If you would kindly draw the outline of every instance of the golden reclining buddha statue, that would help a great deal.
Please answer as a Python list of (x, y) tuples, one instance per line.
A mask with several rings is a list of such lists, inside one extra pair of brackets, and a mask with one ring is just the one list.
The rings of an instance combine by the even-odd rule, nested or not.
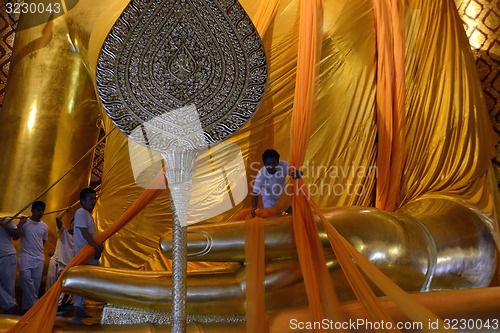
[[(405, 290), (414, 292), (450, 289), (464, 289), (488, 286), (495, 271), (496, 264), (495, 245), (488, 228), (477, 214), (455, 202), (436, 198), (432, 204), (425, 200), (413, 202), (395, 215), (371, 208), (350, 207), (325, 209), (325, 215), (345, 237), (380, 269)], [(246, 279), (244, 241), (245, 227), (243, 222), (232, 222), (230, 231), (226, 224), (203, 225), (190, 227), (188, 234), (188, 259), (190, 263), (203, 261), (208, 262), (234, 263), (233, 267), (222, 268), (198, 267), (192, 268), (187, 281), (188, 295), (187, 305), (189, 313), (231, 315), (245, 313), (245, 285)], [(63, 286), (66, 291), (83, 295), (121, 307), (154, 310), (170, 310), (172, 283), (169, 272), (152, 271), (148, 272), (88, 266), (77, 266), (69, 271), (63, 282)], [(302, 305), (306, 300), (302, 284), (302, 277), (295, 247), (291, 216), (266, 219), (265, 227), (266, 263), (265, 285), (267, 294), (266, 306), (276, 311), (290, 306), (291, 302)], [(339, 295), (344, 301), (354, 298), (331, 249), (323, 231), (321, 236), (327, 255), (327, 263)], [(172, 236), (167, 234), (161, 240), (161, 248), (168, 256), (172, 255)], [(115, 312), (109, 309), (110, 320), (115, 321)], [(443, 232), (460, 228), (460, 232)]]
[[(497, 191), (490, 160), (494, 154), (495, 139), (483, 101), (472, 55), (454, 4), (451, 0), (431, 1), (406, 1), (404, 8), (405, 90), (404, 117), (389, 116), (378, 110), (381, 91), (387, 89), (380, 80), (386, 68), (379, 63), (384, 54), (377, 48), (383, 41), (375, 28), (381, 19), (371, 0), (324, 1), (318, 26), (321, 43), (314, 124), (302, 170), (308, 189), (329, 220), (355, 248), (404, 289), (411, 292), (488, 287), (496, 270), (497, 213), (498, 203)], [(100, 117), (107, 133), (103, 177), (96, 213), (97, 226), (101, 231), (114, 222), (144, 189), (137, 185), (132, 169), (127, 137), (116, 130), (101, 111), (94, 87), (96, 62), (103, 40), (128, 1), (84, 1), (65, 2), (61, 13), (27, 14), (19, 19), (4, 106), (0, 115), (2, 127), (0, 153), (6, 157), (0, 178), (4, 190), (0, 195), (0, 209), (6, 214), (24, 206), (27, 199), (48, 187), (93, 146), (100, 130), (96, 125)], [(107, 322), (113, 322), (113, 309), (170, 310), (171, 282), (168, 277), (172, 262), (167, 258), (171, 251), (169, 197), (166, 191), (120, 232), (106, 242), (101, 267), (78, 266), (66, 274), (63, 284), (64, 290), (109, 303)], [(284, 158), (291, 155), (290, 133), (299, 47), (300, 0), (278, 1), (273, 20), (261, 37), (266, 50), (269, 72), (267, 89), (259, 110), (247, 125), (228, 140), (240, 148), (245, 161), (247, 175), (252, 179), (260, 166), (260, 153), (267, 148), (276, 148)], [(188, 228), (188, 310), (194, 314), (229, 316), (245, 314), (244, 226), (235, 216), (250, 203), (247, 199), (224, 213)], [(265, 219), (266, 273), (266, 306), (269, 311), (277, 311), (307, 304), (295, 248), (290, 216)], [(87, 156), (56, 186), (43, 197), (49, 206), (62, 207), (72, 204), (81, 188), (87, 185), (91, 157)], [(348, 301), (352, 296), (323, 232), (321, 233), (328, 266), (341, 299)], [(250, 18), (255, 19), (263, 0), (240, 0)], [(388, 137), (396, 138), (400, 146), (384, 140)], [(386, 119), (393, 119), (397, 125), (386, 126)], [(388, 174), (387, 164), (397, 166)], [(30, 165), (26, 169), (11, 166)]]

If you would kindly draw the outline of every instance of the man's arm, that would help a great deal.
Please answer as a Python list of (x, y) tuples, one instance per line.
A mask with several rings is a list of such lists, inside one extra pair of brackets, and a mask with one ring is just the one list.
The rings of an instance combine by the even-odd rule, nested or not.
[(258, 203), (258, 200), (259, 194), (253, 193), (251, 195), (251, 202), (252, 208), (251, 213), (252, 217), (255, 217), (255, 211), (257, 207)]
[(65, 214), (68, 213), (71, 207), (67, 207), (67, 208), (60, 212), (56, 217), (56, 225), (59, 231), (63, 226), (63, 224), (62, 219)]
[(20, 221), (17, 226), (18, 232), (18, 238), (22, 237), (23, 231), (23, 227), (25, 223), (27, 220), (27, 218), (25, 217), (21, 217)]
[(40, 223), (43, 223), (44, 229), (44, 233), (42, 237), (43, 245), (43, 247), (48, 239), (48, 226), (44, 223), (42, 222)]
[(263, 174), (263, 168), (261, 168), (258, 172), (255, 179), (253, 186), (253, 191), (251, 195), (251, 203), (252, 207), (251, 214), (252, 217), (255, 217), (255, 210), (257, 209), (258, 203), (258, 198), (260, 194), (263, 181), (263, 177), (262, 172)]
[(95, 248), (95, 254), (94, 256), (96, 259), (99, 258), (102, 252), (102, 246), (98, 245), (95, 241), (90, 233), (87, 228), (82, 227), (78, 227), (80, 230), (82, 235), (87, 242), (89, 244)]
[[(14, 240), (16, 240), (20, 238), (20, 233), (18, 228), (10, 228), (9, 226), (12, 222), (12, 218), (5, 218), (0, 224), (13, 239)], [(6, 220), (6, 221), (4, 224), (4, 220)]]

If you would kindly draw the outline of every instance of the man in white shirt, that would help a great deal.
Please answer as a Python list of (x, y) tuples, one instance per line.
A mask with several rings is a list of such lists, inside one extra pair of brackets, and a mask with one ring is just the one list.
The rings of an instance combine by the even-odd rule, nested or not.
[[(77, 210), (74, 217), (74, 233), (73, 237), (74, 243), (74, 250), (75, 256), (85, 245), (89, 244), (95, 248), (95, 256), (86, 264), (99, 265), (99, 259), (102, 252), (102, 248), (94, 239), (97, 234), (92, 212), (96, 203), (96, 191), (90, 188), (85, 188), (80, 193), (80, 202), (82, 207)], [(74, 302), (76, 313), (75, 320), (78, 321), (89, 316), (84, 311), (84, 298), (82, 297), (74, 296)]]
[(12, 243), (12, 239), (17, 240), (19, 236), (18, 230), (16, 224), (14, 224), (10, 218), (4, 218), (0, 223), (0, 283), (0, 305), (3, 309), (5, 314), (13, 314), (17, 308), (17, 302), (15, 296), (16, 266), (17, 267), (16, 251)]
[(254, 218), (257, 207), (259, 194), (261, 195), (264, 208), (273, 208), (281, 195), (285, 190), (286, 180), (286, 176), (289, 175), (290, 169), (289, 163), (285, 161), (280, 161), (280, 154), (275, 150), (267, 150), (262, 154), (262, 159), (264, 166), (258, 172), (253, 186), (252, 201), (252, 209), (251, 213)]
[[(57, 233), (58, 237), (54, 253), (49, 262), (46, 280), (46, 293), (50, 288), (55, 283), (59, 276), (74, 256), (73, 223), (73, 218), (68, 229), (64, 224), (62, 218), (69, 210), (69, 208), (62, 211), (56, 218)], [(69, 295), (61, 294), (59, 305), (65, 305), (63, 301), (69, 300)]]
[(44, 245), (48, 237), (48, 227), (41, 219), (45, 209), (45, 203), (41, 201), (36, 201), (32, 204), (31, 211), (32, 214), (30, 218), (22, 218), (18, 226), (21, 238), (21, 254), (19, 258), (19, 266), (22, 294), (22, 311), (26, 313), (38, 300), (38, 295), (41, 282), (44, 265)]

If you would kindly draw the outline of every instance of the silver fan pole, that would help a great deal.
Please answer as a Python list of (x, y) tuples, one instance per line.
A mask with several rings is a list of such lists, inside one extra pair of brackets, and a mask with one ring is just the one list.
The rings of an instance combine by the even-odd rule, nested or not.
[(191, 151), (173, 150), (162, 154), (167, 163), (168, 168), (165, 172), (170, 190), (171, 207), (173, 219), (173, 247), (172, 270), (172, 333), (182, 333), (186, 332), (187, 313), (186, 311), (187, 291), (186, 281), (187, 277), (187, 214), (189, 207), (189, 202), (195, 163), (198, 155), (198, 151)]
[(172, 274), (173, 285), (172, 294), (172, 333), (182, 333), (186, 332), (187, 318), (186, 304), (187, 292), (186, 284), (187, 270), (187, 227), (182, 227), (176, 212), (175, 206), (171, 197), (171, 202), (170, 206), (173, 218), (173, 251)]

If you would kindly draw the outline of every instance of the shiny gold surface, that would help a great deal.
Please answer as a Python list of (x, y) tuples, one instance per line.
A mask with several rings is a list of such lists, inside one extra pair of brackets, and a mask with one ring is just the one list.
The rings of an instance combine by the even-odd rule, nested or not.
[[(441, 199), (418, 200), (396, 213), (389, 213), (372, 208), (349, 207), (325, 209), (325, 215), (344, 237), (348, 240), (367, 258), (402, 288), (411, 292), (450, 289), (487, 287), (496, 269), (496, 252), (494, 240), (478, 214), (452, 201)], [(230, 271), (191, 271), (188, 277), (188, 310), (194, 313), (245, 313), (244, 222), (233, 223), (229, 231), (224, 224), (191, 228), (188, 240), (188, 260), (212, 262), (216, 261), (241, 263), (241, 267)], [(111, 304), (149, 309), (170, 310), (171, 296), (171, 284), (170, 273), (160, 272), (145, 272), (86, 266), (71, 269), (64, 277), (63, 287), (68, 292), (78, 294)], [(270, 310), (301, 304), (305, 299), (300, 269), (297, 262), (290, 216), (265, 220), (266, 268), (265, 282), (267, 295), (266, 306)], [(337, 293), (341, 299), (348, 299), (352, 296), (333, 256), (326, 235), (321, 234)], [(172, 239), (167, 237), (162, 240), (162, 249), (170, 255)]]
[[(424, 305), (443, 318), (473, 318), (482, 320), (486, 323), (486, 318), (495, 319), (500, 309), (500, 288), (479, 288), (478, 289), (456, 290), (411, 294), (412, 298), (419, 303)], [(112, 313), (108, 316), (104, 311), (102, 322), (115, 324), (134, 321), (133, 315), (137, 317), (147, 316), (151, 319), (150, 323), (159, 324), (169, 323), (169, 313), (130, 309), (110, 306), (109, 308)], [(270, 332), (294, 332), (289, 328), (291, 319), (309, 321), (309, 311), (307, 307), (291, 307), (287, 309), (269, 313), (269, 322)], [(364, 318), (365, 314), (359, 302), (346, 302), (341, 305), (346, 317), (351, 319)], [(385, 297), (378, 298), (381, 303), (395, 321), (404, 321), (408, 319), (391, 300)], [(210, 316), (199, 316), (196, 320), (204, 325), (214, 319)], [(489, 332), (496, 331), (490, 326)], [(473, 332), (479, 332), (479, 328)], [(483, 331), (488, 332), (488, 328)]]
[[(42, 16), (37, 16), (36, 25), (31, 15), (22, 15), (20, 19), (11, 63), (4, 104), (0, 117), (0, 147), (1, 165), (0, 183), (2, 187), (0, 195), (0, 215), (14, 214), (29, 204), (58, 179), (95, 144), (99, 130), (96, 125), (99, 112), (91, 78), (81, 58), (82, 43), (78, 36), (74, 36), (66, 15), (52, 20), (41, 20)], [(46, 212), (69, 206), (77, 201), (79, 191), (88, 184), (92, 159), (91, 153), (66, 178), (40, 199), (47, 203)], [(47, 215), (44, 219), (50, 226), (51, 236), (47, 248), (51, 248), (55, 242), (54, 232), (55, 215)], [(29, 207), (22, 213), (30, 215)]]

